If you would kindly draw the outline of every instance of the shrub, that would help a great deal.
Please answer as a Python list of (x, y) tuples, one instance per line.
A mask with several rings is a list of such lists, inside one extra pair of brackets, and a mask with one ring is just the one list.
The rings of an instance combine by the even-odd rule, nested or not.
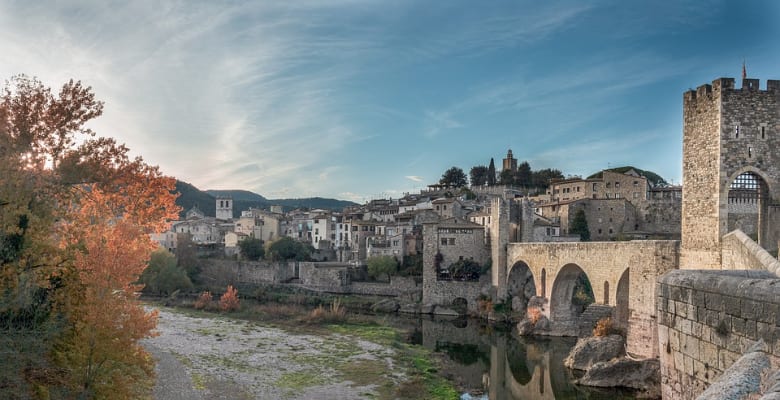
[(596, 324), (593, 330), (593, 336), (603, 337), (615, 334), (622, 335), (624, 334), (623, 330), (617, 327), (611, 317), (606, 317), (599, 320)]
[(311, 311), (308, 317), (308, 322), (327, 322), (325, 323), (343, 322), (346, 317), (346, 309), (341, 304), (340, 300), (336, 297), (328, 308), (326, 308), (321, 305)]
[(240, 303), (239, 299), (237, 295), (237, 291), (232, 285), (228, 285), (225, 293), (221, 297), (219, 302), (220, 304), (220, 310), (228, 312), (238, 310), (240, 307)]
[(200, 310), (205, 308), (209, 306), (212, 302), (213, 298), (210, 292), (208, 291), (203, 291), (196, 300), (193, 306), (195, 309), (199, 309)]
[(389, 280), (389, 276), (395, 275), (398, 270), (398, 263), (394, 256), (386, 255), (370, 257), (367, 261), (367, 269), (369, 276), (376, 278), (383, 277), (387, 277)]
[(527, 318), (531, 323), (534, 327), (543, 316), (542, 310), (538, 307), (529, 307), (527, 310)]

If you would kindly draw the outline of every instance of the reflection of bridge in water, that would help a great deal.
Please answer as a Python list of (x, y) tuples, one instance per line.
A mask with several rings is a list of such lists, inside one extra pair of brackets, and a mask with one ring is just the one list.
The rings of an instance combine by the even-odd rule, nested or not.
[(563, 360), (577, 339), (571, 338), (534, 338), (518, 337), (506, 332), (495, 332), (473, 320), (422, 320), (420, 327), (423, 347), (446, 354), (454, 364), (446, 370), (455, 375), (460, 384), (472, 390), (484, 390), (490, 399), (505, 400), (580, 399), (578, 398), (619, 400), (635, 398), (615, 390), (601, 390), (577, 386), (572, 384), (574, 377), (571, 371), (563, 366)]

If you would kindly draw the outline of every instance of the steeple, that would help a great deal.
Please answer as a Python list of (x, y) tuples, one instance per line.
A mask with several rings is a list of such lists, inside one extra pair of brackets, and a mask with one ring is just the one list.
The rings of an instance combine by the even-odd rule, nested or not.
[(513, 172), (517, 170), (517, 161), (513, 156), (512, 151), (513, 150), (509, 149), (506, 157), (503, 161), (503, 167), (502, 171), (509, 170), (513, 171)]

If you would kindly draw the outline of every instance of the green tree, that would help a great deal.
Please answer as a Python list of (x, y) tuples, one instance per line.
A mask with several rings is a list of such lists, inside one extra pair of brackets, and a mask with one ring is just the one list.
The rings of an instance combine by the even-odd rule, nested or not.
[(265, 258), (274, 261), (292, 260), (303, 261), (309, 260), (312, 252), (314, 251), (313, 247), (309, 244), (298, 241), (286, 236), (285, 236), (268, 243), (265, 252)]
[(488, 169), (487, 181), (487, 185), (490, 186), (495, 186), (496, 184), (496, 171), (495, 167), (494, 160), (495, 159), (491, 158)]
[(474, 166), (470, 171), (470, 178), (471, 186), (477, 186), (477, 187), (486, 185), (488, 182), (488, 167), (482, 165)]
[(553, 179), (563, 179), (564, 177), (560, 170), (548, 168), (532, 172), (532, 176), (533, 186), (544, 188), (549, 187), (550, 181)]
[(367, 259), (367, 267), (369, 276), (379, 279), (380, 278), (385, 278), (389, 279), (389, 276), (394, 275), (398, 270), (398, 263), (394, 256), (383, 255), (381, 256), (375, 256)]
[(185, 270), (178, 266), (175, 256), (164, 248), (159, 248), (152, 253), (148, 266), (140, 276), (139, 282), (144, 285), (143, 292), (150, 293), (168, 295), (178, 290), (188, 290), (194, 288)]
[(468, 184), (467, 178), (463, 170), (460, 168), (454, 166), (449, 169), (445, 171), (440, 180), (439, 183), (443, 185), (447, 185), (455, 187), (462, 187)]
[(177, 266), (186, 271), (187, 275), (192, 282), (198, 282), (198, 276), (202, 268), (202, 264), (201, 261), (197, 255), (197, 247), (192, 238), (191, 234), (187, 233), (177, 233), (177, 245), (175, 253), (177, 262)]
[(499, 179), (499, 183), (500, 185), (504, 185), (511, 186), (515, 184), (515, 175), (513, 171), (509, 170), (503, 170), (500, 174)]
[(532, 171), (530, 166), (528, 162), (524, 161), (524, 162), (520, 163), (516, 172), (516, 178), (515, 178), (517, 185), (524, 187), (532, 186)]
[(259, 260), (263, 258), (265, 253), (263, 240), (251, 237), (250, 237), (238, 242), (238, 246), (242, 257), (243, 257), (249, 260), (255, 261)]
[(590, 241), (590, 234), (586, 216), (584, 209), (578, 209), (576, 212), (571, 224), (570, 232), (573, 234), (578, 234), (581, 241)]

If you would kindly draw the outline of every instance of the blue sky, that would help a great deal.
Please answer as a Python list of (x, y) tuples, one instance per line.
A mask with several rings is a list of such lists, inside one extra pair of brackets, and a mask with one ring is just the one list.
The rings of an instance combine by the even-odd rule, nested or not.
[(376, 197), (396, 197), (436, 182), (447, 168), (487, 165), (492, 156), (498, 165), (510, 147), (518, 159), (529, 161), (533, 169), (558, 168), (568, 175), (586, 175), (604, 168), (630, 164), (656, 172), (678, 184), (681, 178), (682, 92), (722, 76), (740, 78), (743, 57), (751, 78), (780, 79), (780, 1), (600, 1), (590, 2), (488, 1), (396, 1), (346, 0), (270, 1), (252, 2), (144, 1), (0, 2), (0, 78), (25, 73), (56, 87), (72, 77), (92, 86), (98, 97), (106, 102), (105, 114), (92, 125), (102, 135), (115, 137), (166, 173), (205, 189), (247, 189), (271, 198), (325, 196), (362, 202)]

